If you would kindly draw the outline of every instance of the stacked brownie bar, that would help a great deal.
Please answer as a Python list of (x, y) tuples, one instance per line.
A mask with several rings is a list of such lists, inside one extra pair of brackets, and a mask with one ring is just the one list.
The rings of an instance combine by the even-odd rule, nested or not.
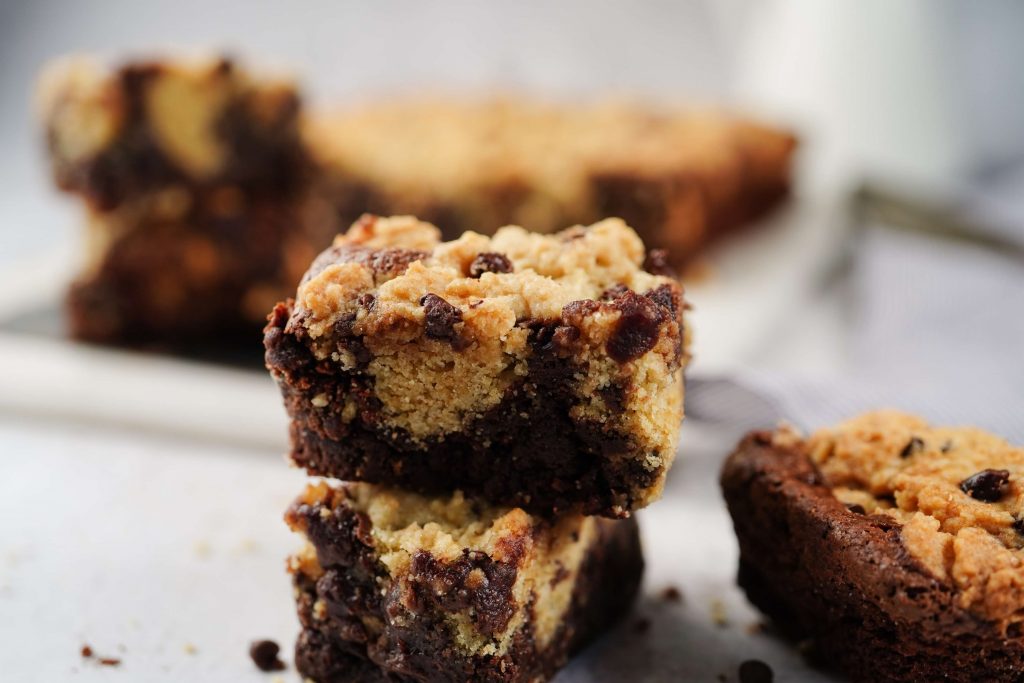
[(365, 211), (386, 215), (411, 214), (439, 225), (449, 240), (468, 230), (491, 232), (504, 225), (517, 224), (548, 234), (568, 225), (592, 223), (609, 216), (620, 216), (638, 232), (649, 248), (666, 248), (674, 265), (681, 266), (722, 235), (763, 215), (788, 195), (796, 140), (790, 133), (714, 111), (700, 111), (611, 102), (569, 105), (528, 99), (419, 99), (376, 101), (366, 105), (312, 116), (305, 130), (312, 152), (323, 168), (326, 191), (345, 225)]
[(344, 480), (312, 483), (286, 514), (289, 525), (306, 538), (306, 546), (291, 561), (302, 629), (295, 656), (301, 674), (319, 682), (432, 680), (541, 681), (553, 675), (572, 653), (625, 614), (639, 585), (643, 565), (636, 522), (629, 514), (657, 499), (674, 456), (682, 410), (686, 340), (681, 289), (657, 253), (647, 254), (637, 234), (616, 218), (546, 236), (507, 226), (489, 237), (471, 232), (443, 243), (438, 229), (413, 217), (363, 217), (312, 263), (293, 299), (276, 306), (265, 330), (266, 360), (291, 416), (291, 460), (312, 474)]
[(315, 205), (307, 200), (312, 167), (299, 133), (299, 97), (290, 81), (253, 77), (226, 58), (171, 62), (136, 62), (114, 70), (79, 58), (54, 65), (44, 76), (40, 89), (40, 107), (54, 180), (59, 187), (81, 198), (86, 212), (86, 241), (80, 272), (68, 295), (70, 333), (78, 338), (101, 342), (185, 345), (242, 336), (256, 339), (266, 310), (292, 288), (311, 257), (330, 239), (330, 226), (315, 218)]

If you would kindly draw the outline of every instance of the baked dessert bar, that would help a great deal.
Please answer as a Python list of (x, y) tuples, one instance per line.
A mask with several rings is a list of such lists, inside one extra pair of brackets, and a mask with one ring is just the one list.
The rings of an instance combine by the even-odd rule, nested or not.
[(916, 417), (893, 412), (870, 413), (804, 438), (790, 429), (749, 434), (723, 467), (722, 485), (740, 544), (739, 582), (754, 603), (793, 635), (809, 638), (815, 652), (859, 681), (1019, 681), (1024, 667), (1024, 481), (1024, 450), (979, 429), (935, 427)]
[(501, 504), (519, 505), (538, 512), (569, 511), (620, 517), (657, 499), (674, 456), (682, 413), (685, 348), (682, 290), (676, 279), (662, 274), (662, 254), (646, 254), (639, 237), (618, 218), (545, 236), (512, 225), (488, 237), (472, 232), (445, 243), (435, 227), (411, 217), (380, 218), (366, 215), (317, 259), (300, 284), (295, 301), (277, 305), (265, 330), (266, 362), (283, 394), (291, 420), (291, 459), (313, 474), (392, 485), (428, 493), (461, 491)]
[(429, 498), (365, 484), (326, 484), (312, 483), (286, 514), (288, 524), (308, 539), (304, 549), (290, 560), (302, 630), (296, 646), (295, 662), (300, 674), (319, 683), (407, 681), (545, 681), (564, 665), (569, 655), (615, 623), (630, 607), (642, 576), (643, 562), (636, 522), (569, 515), (553, 519), (532, 516), (518, 508), (499, 508), (466, 499), (459, 493), (443, 498)]
[(228, 58), (210, 58), (170, 61), (136, 61), (114, 69), (85, 58), (69, 58), (51, 64), (40, 79), (38, 99), (54, 180), (59, 187), (82, 196), (94, 210), (107, 211), (147, 193), (168, 188), (233, 188), (249, 195), (276, 196), (288, 195), (308, 178), (310, 166), (298, 127), (299, 95), (290, 80), (269, 77), (255, 78)]
[(310, 149), (324, 169), (324, 185), (345, 226), (364, 211), (383, 215), (410, 214), (438, 224), (448, 240), (468, 230), (490, 233), (503, 225), (516, 224), (549, 234), (567, 225), (592, 223), (609, 216), (619, 216), (636, 229), (650, 248), (665, 248), (678, 267), (723, 234), (764, 214), (788, 195), (796, 140), (790, 133), (715, 111), (685, 111), (619, 103), (561, 105), (523, 98), (482, 100), (417, 98), (373, 102), (363, 106), (311, 115), (304, 130)]
[(299, 98), (293, 85), (285, 81), (253, 77), (226, 58), (187, 62), (137, 62), (112, 70), (79, 59), (53, 65), (41, 81), (41, 110), (56, 184), (83, 199), (86, 216), (86, 236), (82, 267), (68, 295), (68, 322), (73, 337), (98, 342), (186, 347), (200, 345), (229, 347), (242, 339), (257, 340), (268, 309), (297, 283), (306, 266), (336, 231), (330, 211), (323, 210), (310, 191), (311, 163), (302, 147), (298, 123)]

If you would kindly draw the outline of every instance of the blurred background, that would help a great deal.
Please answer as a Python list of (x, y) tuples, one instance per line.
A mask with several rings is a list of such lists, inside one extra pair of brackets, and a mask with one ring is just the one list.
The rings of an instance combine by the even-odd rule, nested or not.
[[(292, 545), (277, 518), (301, 478), (272, 457), (284, 450), (284, 414), (266, 374), (79, 347), (61, 340), (54, 327), (21, 325), (26, 316), (53, 317), (70, 272), (54, 270), (52, 252), (74, 253), (81, 241), (81, 207), (53, 188), (32, 103), (35, 78), (47, 60), (70, 53), (97, 54), (110, 60), (213, 48), (296, 75), (312, 105), (329, 105), (406, 91), (531, 91), (558, 96), (625, 94), (684, 104), (714, 104), (794, 130), (801, 142), (791, 205), (766, 232), (717, 254), (712, 280), (692, 285), (697, 354), (689, 379), (682, 466), (668, 495), (679, 500), (645, 516), (649, 548), (672, 544), (681, 523), (709, 545), (704, 557), (655, 556), (650, 582), (683, 580), (751, 618), (732, 586), (729, 527), (711, 484), (719, 461), (742, 430), (787, 419), (809, 429), (874, 406), (905, 408), (942, 422), (981, 424), (1019, 443), (1024, 441), (1024, 46), (1024, 4), (1014, 0), (706, 1), (521, 0), (516, 3), (394, 0), (356, 2), (5, 0), (0, 6), (0, 389), (0, 537), (9, 560), (0, 570), (0, 597), (17, 617), (0, 619), (0, 643), (26, 642), (18, 653), (0, 645), (0, 669), (24, 674), (16, 680), (59, 680), (72, 670), (82, 640), (96, 638), (110, 651), (144, 652), (136, 680), (171, 679), (188, 671), (211, 680), (243, 680), (232, 659), (256, 630), (287, 640), (295, 630), (278, 560)], [(667, 632), (685, 640), (675, 671), (713, 675), (727, 667), (736, 642), (800, 676), (800, 660), (744, 633), (709, 631), (697, 616), (685, 616)], [(191, 506), (163, 541), (147, 541), (125, 560), (122, 548), (179, 513), (181, 497), (167, 487), (189, 491)], [(565, 680), (599, 680), (623, 660), (613, 653), (569, 672)], [(24, 508), (36, 499), (28, 481), (47, 481), (55, 516), (26, 518)], [(209, 616), (237, 569), (228, 592), (239, 607), (229, 626)], [(185, 664), (166, 653), (205, 638), (198, 648), (217, 657)], [(48, 637), (28, 643), (17, 630), (21, 618)], [(63, 587), (48, 594), (29, 588), (38, 575)], [(158, 616), (157, 626), (132, 627), (143, 608)], [(47, 660), (46, 679), (27, 665), (26, 653)], [(159, 597), (144, 584), (151, 575), (169, 589)], [(222, 517), (236, 520), (223, 531), (204, 529)], [(123, 513), (142, 507), (146, 515), (129, 525)]]
[(805, 179), (816, 182), (856, 182), (870, 177), (957, 188), (983, 181), (1013, 197), (1013, 171), (1024, 151), (1024, 88), (1019, 70), (1024, 10), (1014, 0), (885, 2), (743, 1), (696, 2), (528, 1), (507, 4), (442, 1), (385, 0), (381, 2), (118, 2), (114, 0), (9, 0), (0, 7), (0, 138), (7, 155), (2, 170), (2, 259), (70, 237), (71, 202), (53, 201), (30, 105), (33, 81), (46, 60), (68, 53), (95, 53), (114, 59), (172, 49), (223, 48), (243, 58), (288, 69), (299, 75), (313, 101), (332, 102), (355, 95), (443, 86), (458, 88), (526, 88), (558, 93), (628, 92), (675, 100), (734, 104), (795, 124), (804, 138)]

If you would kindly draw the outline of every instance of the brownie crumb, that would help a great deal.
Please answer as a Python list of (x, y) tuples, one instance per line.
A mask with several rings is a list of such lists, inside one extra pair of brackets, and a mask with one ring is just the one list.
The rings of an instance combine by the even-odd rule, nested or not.
[(91, 658), (94, 654), (92, 649), (87, 643), (81, 647), (81, 656), (84, 658)]
[(677, 603), (681, 603), (683, 599), (682, 593), (676, 586), (667, 586), (662, 592), (662, 599), (667, 602)]
[(747, 660), (742, 662), (739, 668), (739, 679), (740, 683), (771, 683), (774, 679), (773, 671), (765, 662), (758, 660)]
[(485, 252), (477, 255), (470, 265), (469, 272), (470, 276), (474, 278), (479, 278), (484, 272), (501, 273), (510, 273), (514, 270), (513, 265), (509, 258), (503, 254), (492, 252)]
[(727, 675), (723, 673), (719, 673), (717, 676), (717, 680), (721, 683), (725, 683), (729, 680)]
[(120, 665), (122, 660), (118, 658), (108, 657), (103, 657), (98, 660), (99, 664), (106, 666), (110, 666), (115, 667)]
[(280, 649), (277, 643), (271, 640), (259, 640), (251, 643), (249, 650), (249, 654), (255, 665), (262, 671), (266, 672), (283, 670), (286, 666), (279, 658)]
[(862, 515), (866, 514), (866, 510), (863, 506), (859, 504), (854, 503), (852, 504), (847, 504), (846, 506), (849, 511), (856, 514)]
[(900, 457), (904, 459), (910, 457), (923, 449), (924, 445), (923, 440), (916, 436), (911, 438), (904, 448), (900, 451)]
[(432, 293), (428, 293), (421, 298), (420, 303), (423, 307), (425, 312), (425, 333), (427, 337), (434, 339), (453, 339), (455, 335), (454, 325), (462, 320), (461, 311), (442, 298)]
[(984, 502), (996, 502), (1004, 495), (1006, 486), (1009, 480), (1010, 473), (1006, 470), (985, 469), (961, 481), (960, 486), (961, 490), (975, 499)]
[(711, 603), (710, 608), (711, 618), (713, 623), (720, 628), (726, 628), (729, 624), (728, 615), (724, 603), (720, 600), (715, 599)]

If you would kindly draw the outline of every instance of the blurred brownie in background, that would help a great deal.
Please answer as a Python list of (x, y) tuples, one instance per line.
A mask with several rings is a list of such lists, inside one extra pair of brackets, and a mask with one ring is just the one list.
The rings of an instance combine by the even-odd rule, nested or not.
[(466, 230), (489, 233), (506, 224), (525, 225), (538, 232), (554, 232), (572, 224), (589, 224), (610, 216), (621, 217), (638, 232), (650, 248), (667, 248), (673, 265), (682, 267), (710, 242), (772, 209), (789, 193), (796, 140), (790, 133), (713, 111), (700, 112), (613, 103), (574, 106), (511, 98), (485, 100), (397, 99), (311, 116), (304, 130), (311, 151), (325, 171), (322, 182), (344, 226), (365, 212), (383, 215), (409, 214), (437, 224), (451, 240)]
[(310, 484), (285, 515), (290, 527), (303, 535), (308, 543), (290, 562), (302, 631), (296, 645), (295, 662), (300, 675), (321, 683), (405, 681), (472, 681), (537, 682), (549, 680), (573, 654), (621, 619), (629, 610), (642, 578), (643, 562), (637, 522), (570, 515), (552, 518), (531, 515), (518, 508), (501, 508), (456, 494), (435, 499), (367, 484), (329, 484)]
[(135, 62), (113, 70), (79, 58), (54, 64), (42, 77), (38, 98), (55, 184), (82, 199), (87, 217), (82, 268), (68, 295), (71, 335), (98, 342), (183, 345), (246, 337), (256, 340), (267, 309), (296, 283), (309, 260), (327, 243), (333, 230), (324, 223), (331, 215), (318, 211), (309, 191), (312, 168), (299, 133), (299, 96), (289, 80), (253, 77), (226, 58)]
[(288, 80), (250, 73), (226, 58), (137, 61), (113, 69), (82, 59), (65, 60), (49, 68), (40, 81), (39, 103), (55, 185), (83, 200), (87, 225), (83, 264), (68, 298), (71, 335), (89, 341), (183, 348), (194, 346), (237, 348), (256, 338), (266, 311), (293, 289), (312, 258), (328, 245), (339, 226), (347, 226), (364, 213), (416, 215), (439, 226), (448, 240), (470, 230), (491, 235), (502, 225), (525, 225), (543, 234), (617, 215), (632, 225), (651, 248), (664, 248), (663, 270), (681, 268), (717, 237), (762, 215), (788, 194), (795, 141), (790, 134), (716, 113), (690, 113), (614, 104), (583, 106), (554, 105), (528, 99), (384, 101), (340, 113), (302, 112), (296, 87)]

